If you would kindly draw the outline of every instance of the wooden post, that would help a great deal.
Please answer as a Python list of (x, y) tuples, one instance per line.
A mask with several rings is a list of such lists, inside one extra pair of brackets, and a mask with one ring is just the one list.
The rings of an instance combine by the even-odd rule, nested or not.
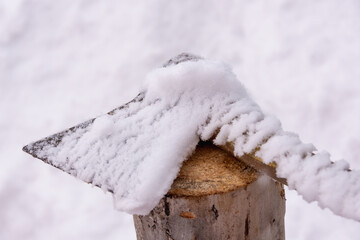
[(134, 222), (138, 240), (211, 240), (232, 239), (281, 240), (285, 239), (284, 230), (285, 199), (283, 185), (249, 167), (236, 159), (231, 155), (209, 143), (200, 143), (195, 152), (183, 165), (178, 177), (174, 182), (170, 191), (148, 215), (144, 216), (134, 215)]

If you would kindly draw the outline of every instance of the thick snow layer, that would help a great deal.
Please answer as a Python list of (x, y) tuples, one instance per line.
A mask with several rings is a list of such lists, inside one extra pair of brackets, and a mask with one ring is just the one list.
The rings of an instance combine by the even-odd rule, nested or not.
[(215, 136), (214, 143), (220, 146), (231, 142), (234, 146), (234, 154), (240, 157), (244, 154), (255, 154), (266, 163), (277, 162), (277, 176), (287, 179), (289, 187), (296, 190), (308, 201), (318, 201), (322, 208), (328, 208), (337, 214), (349, 218), (360, 220), (360, 173), (356, 171), (349, 171), (349, 164), (344, 161), (331, 162), (329, 153), (323, 152), (316, 153), (314, 145), (302, 143), (297, 135), (283, 131), (280, 122), (274, 117), (265, 115), (249, 96), (230, 68), (222, 62), (197, 59), (194, 61), (188, 61), (154, 70), (148, 76), (144, 86), (141, 101), (135, 101), (125, 107), (95, 119), (92, 125), (69, 132), (61, 139), (61, 143), (55, 146), (45, 144), (37, 154), (41, 158), (45, 158), (52, 164), (84, 180), (114, 193), (116, 208), (132, 214), (147, 214), (167, 192), (178, 173), (182, 163), (194, 150), (199, 140), (209, 140)]
[[(157, 69), (149, 74), (143, 89), (145, 93), (142, 101), (134, 101), (124, 108), (98, 118), (92, 124), (74, 131), (69, 131), (61, 140), (60, 144), (54, 146), (45, 141), (37, 154), (40, 158), (45, 158), (53, 165), (66, 171), (87, 182), (91, 182), (105, 190), (114, 192), (116, 208), (134, 214), (147, 214), (167, 192), (176, 176), (182, 163), (194, 150), (199, 140), (199, 134), (210, 138), (222, 122), (211, 120), (222, 116), (229, 121), (242, 111), (250, 111), (253, 104), (249, 99), (245, 90), (227, 65), (217, 61), (199, 60), (192, 61)], [(210, 120), (209, 124), (205, 123)]]

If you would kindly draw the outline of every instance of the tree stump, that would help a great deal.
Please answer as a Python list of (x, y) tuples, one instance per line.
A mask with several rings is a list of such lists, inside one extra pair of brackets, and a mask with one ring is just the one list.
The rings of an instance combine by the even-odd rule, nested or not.
[(252, 239), (256, 240), (285, 239), (284, 230), (285, 199), (283, 185), (249, 167), (224, 151), (209, 143), (200, 143), (193, 155), (184, 163), (178, 177), (174, 182), (169, 192), (147, 216), (134, 215), (134, 222), (138, 240), (191, 240)]

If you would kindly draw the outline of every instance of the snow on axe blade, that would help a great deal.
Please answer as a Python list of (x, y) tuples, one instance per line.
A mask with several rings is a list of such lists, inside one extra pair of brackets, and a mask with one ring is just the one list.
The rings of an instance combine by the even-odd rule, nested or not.
[[(162, 177), (166, 183), (163, 192), (154, 198), (153, 202), (145, 209), (150, 209), (168, 189), (175, 178), (182, 161), (186, 160), (195, 148), (200, 139), (196, 133), (199, 123), (192, 123), (186, 119), (177, 123), (178, 117), (188, 114), (188, 109), (175, 105), (170, 107), (160, 99), (155, 99), (154, 101), (144, 100), (148, 92), (144, 91), (133, 100), (126, 104), (113, 110), (107, 114), (98, 118), (91, 119), (78, 125), (25, 146), (23, 150), (33, 156), (86, 182), (118, 195), (120, 199), (131, 199), (122, 205), (128, 205), (128, 202), (138, 202), (131, 198), (136, 194), (132, 193), (139, 185), (132, 183), (132, 179), (138, 177), (138, 183), (144, 174), (142, 168), (143, 162), (149, 161), (150, 156), (155, 155), (153, 161), (162, 157), (156, 155), (163, 144), (158, 144), (158, 140), (163, 135), (169, 135), (182, 140), (185, 134), (185, 142), (176, 140), (169, 148), (174, 149), (183, 147), (184, 149), (178, 152), (176, 157), (167, 156), (164, 160), (157, 162), (161, 165), (165, 162), (174, 161), (172, 168), (176, 170), (171, 175)], [(236, 157), (284, 184), (285, 180), (276, 176), (274, 167), (261, 163), (251, 155), (245, 155), (241, 157)], [(191, 63), (199, 61), (200, 57), (184, 53), (171, 59), (164, 64), (163, 68), (171, 68), (184, 62)], [(175, 121), (166, 122), (166, 115), (176, 108), (180, 109)], [(181, 134), (171, 126), (180, 124), (191, 130)], [(224, 151), (229, 152), (233, 155), (234, 150), (231, 144), (220, 146)], [(161, 133), (163, 126), (156, 125), (159, 120), (165, 127), (169, 127), (169, 131)], [(136, 211), (139, 206), (125, 207), (124, 211)], [(205, 141), (216, 137), (216, 130), (211, 137), (201, 139)], [(164, 173), (160, 171), (157, 175), (159, 180)], [(140, 150), (145, 146), (150, 146), (144, 150)], [(141, 137), (146, 135), (147, 134), (151, 137)], [(138, 190), (138, 194), (144, 191)], [(144, 206), (148, 203), (140, 203)], [(131, 158), (136, 159), (131, 162)], [(174, 158), (174, 160), (167, 159)]]
[[(43, 161), (48, 164), (53, 165), (51, 161), (45, 156), (41, 153), (43, 149), (49, 146), (56, 147), (60, 144), (64, 136), (66, 136), (81, 129), (85, 129), (91, 126), (94, 122), (96, 118), (94, 118), (79, 124), (66, 130), (52, 135), (45, 138), (29, 144), (23, 147), (22, 150), (30, 155)], [(166, 62), (162, 67), (167, 67), (172, 65), (176, 65), (183, 62), (188, 61), (196, 61), (202, 58), (201, 57), (191, 54), (186, 53), (182, 53), (171, 59)], [(138, 96), (128, 103), (117, 108), (107, 113), (108, 115), (112, 115), (116, 112), (127, 108), (129, 104), (136, 102), (140, 102), (144, 97), (144, 93), (140, 93)], [(54, 166), (63, 170), (60, 166)]]
[(170, 60), (161, 68), (154, 70), (147, 76), (143, 91), (132, 101), (102, 116), (83, 123), (64, 131), (23, 147), (24, 151), (84, 181), (114, 193), (115, 205), (118, 209), (133, 214), (146, 215), (169, 190), (179, 171), (182, 163), (191, 155), (200, 141), (210, 141), (215, 145), (254, 168), (297, 191), (308, 201), (318, 201), (320, 206), (329, 208), (336, 214), (360, 221), (360, 173), (356, 171), (349, 171), (349, 164), (344, 161), (331, 162), (328, 152), (318, 152), (313, 145), (303, 143), (297, 135), (283, 130), (280, 122), (277, 118), (264, 114), (261, 109), (250, 97), (229, 66), (221, 62), (202, 59), (196, 56), (184, 53)]
[[(80, 130), (85, 130), (91, 127), (96, 119), (97, 118), (93, 118), (61, 132), (52, 135), (45, 138), (29, 144), (23, 147), (22, 150), (27, 153), (43, 161), (48, 164), (60, 169), (76, 177), (77, 175), (76, 169), (72, 168), (68, 169), (63, 167), (63, 165), (55, 164), (48, 156), (42, 153), (48, 148), (55, 148), (59, 146), (63, 140), (64, 137), (76, 132)], [(107, 115), (111, 116), (116, 112), (126, 109), (130, 104), (142, 101), (143, 97), (144, 97), (144, 93), (137, 94), (139, 95), (129, 102), (107, 113)], [(95, 185), (101, 188), (102, 185), (96, 184)], [(107, 191), (114, 192), (111, 188)], [(93, 183), (90, 181), (85, 181), (88, 183)]]
[[(83, 130), (84, 134), (92, 126), (96, 118), (94, 118), (89, 120), (68, 129), (64, 131), (57, 133), (35, 142), (29, 144), (24, 146), (22, 150), (36, 158), (40, 159), (46, 163), (66, 172), (76, 177), (78, 173), (74, 167), (68, 167), (63, 164), (56, 163), (43, 152), (50, 148), (55, 148), (59, 147), (65, 136), (69, 136), (76, 132)], [(286, 185), (286, 180), (282, 178), (278, 178), (276, 175), (276, 170), (274, 165), (269, 165), (262, 163), (261, 159), (257, 158), (249, 154), (239, 157), (235, 156), (241, 161), (260, 171), (265, 173), (274, 179)], [(182, 53), (171, 59), (166, 62), (163, 66), (164, 68), (184, 62), (191, 61), (197, 61), (201, 59), (201, 57), (186, 53)], [(128, 103), (117, 108), (111, 111), (107, 114), (111, 116), (116, 112), (127, 109), (129, 105), (133, 103), (140, 102), (144, 99), (145, 93), (140, 93), (138, 96)], [(229, 143), (219, 147), (225, 151), (233, 154), (234, 149), (233, 144)], [(105, 189), (108, 191), (113, 192), (112, 186)], [(103, 184), (95, 183), (95, 185), (101, 188)], [(93, 183), (91, 177), (87, 183)]]

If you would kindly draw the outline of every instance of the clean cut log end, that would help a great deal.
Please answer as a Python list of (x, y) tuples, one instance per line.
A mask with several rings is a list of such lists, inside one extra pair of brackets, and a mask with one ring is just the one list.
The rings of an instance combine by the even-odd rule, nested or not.
[(134, 221), (138, 240), (183, 240), (194, 239), (199, 240), (220, 239), (262, 239), (267, 240), (272, 239), (281, 240), (285, 239), (284, 228), (285, 200), (283, 185), (266, 176), (260, 174), (223, 151), (208, 143), (201, 143), (189, 160), (185, 162), (177, 179), (169, 192), (149, 214), (145, 216), (134, 215)]

